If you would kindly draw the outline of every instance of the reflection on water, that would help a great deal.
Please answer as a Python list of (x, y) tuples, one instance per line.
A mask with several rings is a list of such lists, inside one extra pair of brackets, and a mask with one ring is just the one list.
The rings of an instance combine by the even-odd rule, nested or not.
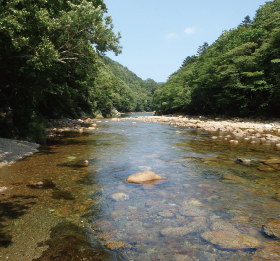
[[(212, 140), (210, 134), (185, 128), (175, 128), (168, 125), (127, 121), (123, 120), (119, 121), (102, 120), (98, 130), (92, 133), (66, 137), (43, 148), (41, 152), (10, 166), (0, 169), (1, 185), (9, 187), (8, 191), (1, 195), (1, 206), (0, 233), (3, 239), (0, 243), (0, 257), (12, 260), (62, 260), (280, 260), (280, 244), (277, 238), (280, 233), (280, 228), (274, 220), (279, 220), (280, 195), (279, 176), (280, 161), (266, 161), (271, 158), (280, 159), (279, 151), (275, 151), (272, 145), (263, 146), (240, 141), (238, 145), (225, 142), (223, 138)], [(145, 170), (149, 170), (169, 179), (143, 185), (131, 184), (124, 182), (129, 175)], [(88, 167), (79, 166), (77, 162), (86, 159), (90, 162)], [(238, 158), (247, 159), (243, 162), (237, 161)], [(176, 134), (174, 130), (179, 130), (181, 134)], [(276, 225), (269, 225), (272, 220)]]

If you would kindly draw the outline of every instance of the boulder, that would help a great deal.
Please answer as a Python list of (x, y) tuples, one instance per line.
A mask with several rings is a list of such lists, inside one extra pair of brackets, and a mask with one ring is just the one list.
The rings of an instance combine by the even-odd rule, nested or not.
[(148, 181), (159, 180), (163, 180), (163, 178), (156, 174), (151, 171), (146, 171), (142, 172), (136, 173), (130, 176), (126, 179), (126, 182), (133, 183), (140, 183)]
[(214, 222), (211, 227), (213, 231), (209, 231), (202, 234), (202, 238), (210, 242), (215, 245), (217, 245), (221, 248), (230, 249), (241, 249), (256, 248), (260, 246), (261, 242), (254, 237), (246, 234), (243, 234), (235, 228), (235, 226), (229, 222), (225, 221), (217, 221), (219, 222)]
[(216, 231), (206, 232), (201, 235), (204, 239), (210, 242), (215, 245), (217, 245), (221, 248), (230, 249), (244, 249), (255, 248), (259, 247), (261, 243), (255, 238), (249, 235), (246, 235), (239, 232), (240, 233), (232, 233), (229, 231), (222, 230), (220, 231)]

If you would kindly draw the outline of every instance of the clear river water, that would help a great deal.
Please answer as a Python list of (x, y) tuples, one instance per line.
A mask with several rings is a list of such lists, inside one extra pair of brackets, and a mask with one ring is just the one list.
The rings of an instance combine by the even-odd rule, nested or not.
[[(0, 193), (0, 260), (142, 260), (212, 260), (280, 260), (280, 243), (277, 238), (267, 237), (262, 228), (268, 221), (280, 219), (280, 185), (278, 164), (268, 167), (260, 162), (270, 158), (280, 158), (280, 152), (271, 144), (252, 144), (248, 141), (241, 141), (237, 144), (231, 144), (222, 138), (229, 133), (217, 134), (219, 139), (212, 139), (213, 134), (188, 128), (155, 123), (135, 122), (124, 118), (117, 121), (102, 119), (98, 124), (98, 129), (88, 133), (69, 133), (52, 141), (41, 147), (40, 152), (0, 169), (0, 186), (5, 186), (9, 189)], [(129, 184), (124, 181), (129, 175), (146, 170), (150, 170), (168, 179), (144, 184)], [(240, 157), (252, 160), (247, 165), (236, 161)], [(86, 168), (78, 164), (79, 160), (88, 160), (89, 164)], [(137, 113), (127, 117), (139, 116)]]

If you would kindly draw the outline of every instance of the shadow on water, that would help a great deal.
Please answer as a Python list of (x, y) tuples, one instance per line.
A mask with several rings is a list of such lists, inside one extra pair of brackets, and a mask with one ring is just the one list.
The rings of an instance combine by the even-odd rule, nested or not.
[[(19, 195), (17, 196), (13, 196), (5, 200), (3, 200), (0, 204), (0, 248), (3, 247), (7, 247), (12, 244), (12, 236), (8, 234), (5, 230), (6, 226), (2, 224), (4, 221), (9, 220), (16, 220), (20, 217), (24, 215), (32, 205), (36, 204), (35, 202), (31, 202), (23, 204), (21, 200), (31, 199), (35, 199), (36, 197), (23, 196)], [(19, 224), (16, 222), (14, 222), (14, 226), (15, 225)]]
[(57, 260), (64, 261), (75, 261), (86, 260), (91, 261), (114, 260), (119, 260), (119, 256), (121, 256), (121, 253), (112, 252), (103, 248), (97, 241), (90, 243), (88, 243), (92, 241), (87, 235), (85, 229), (74, 224), (70, 222), (64, 222), (59, 224), (51, 229), (50, 239), (44, 242), (39, 243), (37, 247), (44, 246), (50, 246), (43, 253), (39, 258), (32, 260), (43, 261)]

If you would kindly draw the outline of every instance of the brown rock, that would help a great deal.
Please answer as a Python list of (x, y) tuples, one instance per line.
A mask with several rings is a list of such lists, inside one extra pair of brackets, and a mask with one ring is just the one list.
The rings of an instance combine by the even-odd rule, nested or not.
[(275, 159), (277, 158), (273, 159), (263, 160), (261, 162), (267, 165), (272, 164), (280, 164), (280, 159)]
[(196, 231), (192, 228), (188, 227), (168, 227), (161, 230), (160, 233), (162, 236), (177, 237), (182, 237), (189, 233)]
[(150, 171), (143, 171), (145, 172), (140, 172), (132, 175), (127, 178), (126, 181), (126, 182), (133, 183), (140, 183), (148, 181), (157, 180), (163, 180), (163, 178), (156, 174)]
[(105, 247), (111, 250), (113, 250), (121, 248), (131, 248), (132, 246), (128, 244), (126, 244), (120, 241), (108, 241), (104, 243)]
[(275, 170), (274, 169), (267, 165), (262, 165), (257, 168), (257, 169), (261, 171), (267, 172), (271, 172)]
[(236, 175), (232, 174), (228, 174), (230, 175), (226, 175), (222, 178), (229, 180), (234, 181), (234, 182), (244, 184), (248, 182), (247, 179), (245, 179)]
[(237, 233), (233, 233), (230, 231), (220, 230), (222, 231), (216, 231), (206, 232), (201, 235), (204, 239), (212, 243), (213, 244), (217, 245), (221, 248), (232, 249), (239, 249), (256, 248), (260, 246), (260, 242), (255, 238), (249, 235), (246, 235), (239, 232)]
[(68, 207), (63, 207), (58, 209), (55, 211), (55, 214), (58, 216), (68, 216), (72, 214), (72, 210)]
[(275, 237), (280, 238), (280, 220), (272, 220), (274, 221), (269, 221), (269, 222), (265, 224), (263, 228), (265, 233), (269, 236), (271, 237)]
[(261, 243), (254, 237), (249, 235), (243, 234), (236, 229), (230, 222), (224, 221), (217, 221), (219, 222), (214, 222), (211, 227), (213, 231), (206, 232), (201, 235), (204, 239), (222, 248), (234, 249), (238, 249), (257, 248)]

